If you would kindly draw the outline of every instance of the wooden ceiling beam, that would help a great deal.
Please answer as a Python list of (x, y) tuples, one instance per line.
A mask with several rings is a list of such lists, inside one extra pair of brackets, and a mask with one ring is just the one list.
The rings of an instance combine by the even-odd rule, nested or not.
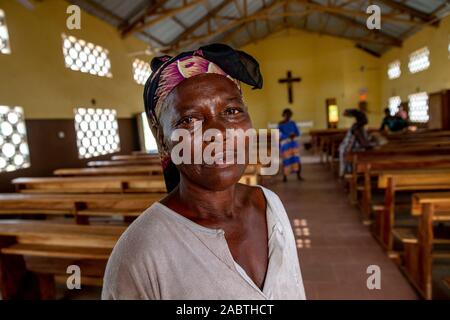
[(125, 37), (134, 32), (135, 28), (138, 26), (143, 24), (148, 16), (150, 16), (153, 14), (165, 4), (168, 0), (149, 0), (147, 5), (143, 8), (142, 7), (141, 12), (137, 18), (132, 22), (128, 22), (121, 27), (120, 29), (122, 37)]
[(234, 0), (225, 0), (211, 10), (202, 18), (200, 19), (191, 26), (186, 29), (182, 33), (169, 43), (169, 45), (171, 49), (175, 48), (176, 44), (185, 39), (191, 35), (200, 27), (210, 19), (220, 12), (223, 8), (232, 2)]
[[(345, 31), (350, 26), (352, 26), (369, 33), (369, 37), (380, 37), (391, 43), (390, 45), (398, 47), (402, 47), (402, 40), (391, 35), (381, 30), (368, 30), (365, 24), (353, 19), (346, 15), (341, 14), (336, 12), (327, 12), (327, 14), (344, 22), (346, 25)], [(310, 1), (307, 3), (315, 5), (317, 3)]]
[[(304, 5), (308, 9), (312, 9), (318, 12), (336, 13), (350, 16), (367, 18), (368, 14), (364, 11), (354, 10), (336, 6), (321, 5), (312, 1), (306, 0), (290, 0)], [(413, 20), (400, 19), (391, 14), (384, 14), (382, 17), (383, 20), (392, 22), (393, 23), (398, 23), (417, 26), (424, 23)]]
[[(181, 44), (181, 47), (185, 47), (186, 45), (190, 46), (194, 44), (203, 42), (207, 40), (212, 37), (216, 36), (244, 23), (256, 20), (274, 19), (278, 18), (289, 17), (302, 17), (310, 13), (309, 11), (297, 12), (284, 12), (277, 13), (265, 12), (261, 12), (257, 11), (253, 15), (243, 18), (238, 21), (233, 22), (219, 28), (213, 32), (208, 34), (196, 37), (193, 37), (188, 40), (189, 43), (185, 43)], [(268, 9), (273, 9), (269, 7)]]
[(255, 44), (269, 37), (273, 34), (284, 29), (287, 29), (284, 23), (280, 23), (275, 28), (274, 27), (272, 32), (268, 32), (265, 34), (261, 36), (254, 39), (255, 40), (250, 40), (240, 44), (240, 46), (244, 46), (251, 43), (255, 43)]
[[(186, 4), (179, 7), (167, 9), (160, 11), (157, 10), (163, 7), (160, 4), (157, 9), (147, 13), (132, 27), (121, 33), (124, 37), (132, 33), (139, 32), (149, 28), (164, 20), (169, 18), (173, 18), (174, 16), (194, 7), (200, 4), (204, 4), (208, 0), (193, 0)], [(148, 18), (157, 15), (157, 16), (149, 21), (146, 21)]]
[[(247, 0), (242, 0), (243, 2), (243, 7), (242, 9), (236, 0), (233, 1), (233, 2), (240, 15), (241, 18), (244, 17), (248, 16), (248, 11)], [(250, 39), (254, 39), (253, 34), (251, 31), (248, 23), (245, 23), (244, 25), (246, 29), (247, 33), (250, 38)]]

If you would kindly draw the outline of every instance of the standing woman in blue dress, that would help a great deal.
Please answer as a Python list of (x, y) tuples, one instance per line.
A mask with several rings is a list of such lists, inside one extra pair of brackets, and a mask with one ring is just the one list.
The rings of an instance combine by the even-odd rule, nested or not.
[(296, 140), (300, 135), (300, 132), (295, 122), (291, 120), (293, 113), (291, 109), (287, 108), (288, 109), (284, 109), (282, 114), (283, 120), (279, 123), (278, 128), (280, 132), (280, 152), (282, 157), (283, 163), (283, 181), (286, 182), (287, 180), (287, 176), (294, 172), (296, 173), (298, 180), (303, 180), (301, 173), (301, 166), (299, 150), (299, 146)]

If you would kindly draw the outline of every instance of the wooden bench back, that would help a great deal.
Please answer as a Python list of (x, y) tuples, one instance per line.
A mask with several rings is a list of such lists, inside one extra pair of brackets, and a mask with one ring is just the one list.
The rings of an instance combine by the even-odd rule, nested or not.
[(392, 179), (393, 186), (397, 190), (415, 190), (438, 189), (450, 189), (450, 169), (448, 170), (439, 170), (422, 172), (403, 170), (405, 171), (391, 172), (384, 172), (379, 175), (378, 182), (378, 187), (381, 189), (386, 189), (389, 184), (389, 179)]
[(166, 193), (166, 187), (162, 176), (113, 176), (83, 177), (54, 177), (32, 178), (18, 178), (11, 181), (16, 187), (19, 192), (30, 193), (110, 193), (147, 192)]

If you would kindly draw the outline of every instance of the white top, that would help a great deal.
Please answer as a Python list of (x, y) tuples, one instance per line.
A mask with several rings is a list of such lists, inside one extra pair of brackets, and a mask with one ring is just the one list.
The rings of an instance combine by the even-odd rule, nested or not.
[(106, 267), (102, 295), (102, 299), (176, 299), (185, 300), (189, 299), (208, 300), (224, 299), (235, 300), (292, 299), (306, 299), (301, 274), (294, 236), (285, 209), (277, 195), (268, 189), (262, 187), (267, 203), (267, 213), (269, 260), (267, 272), (262, 292), (258, 287), (238, 264), (233, 259), (222, 230), (203, 227), (179, 214), (159, 202), (155, 203), (130, 225), (116, 244)]

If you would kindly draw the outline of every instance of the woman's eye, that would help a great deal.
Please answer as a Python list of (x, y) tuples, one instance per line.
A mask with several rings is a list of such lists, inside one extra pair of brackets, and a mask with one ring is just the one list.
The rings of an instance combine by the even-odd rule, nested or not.
[(180, 120), (179, 124), (187, 125), (192, 124), (195, 120), (196, 119), (192, 116), (187, 116)]
[(235, 115), (240, 113), (243, 111), (239, 108), (227, 108), (225, 111), (227, 115)]

